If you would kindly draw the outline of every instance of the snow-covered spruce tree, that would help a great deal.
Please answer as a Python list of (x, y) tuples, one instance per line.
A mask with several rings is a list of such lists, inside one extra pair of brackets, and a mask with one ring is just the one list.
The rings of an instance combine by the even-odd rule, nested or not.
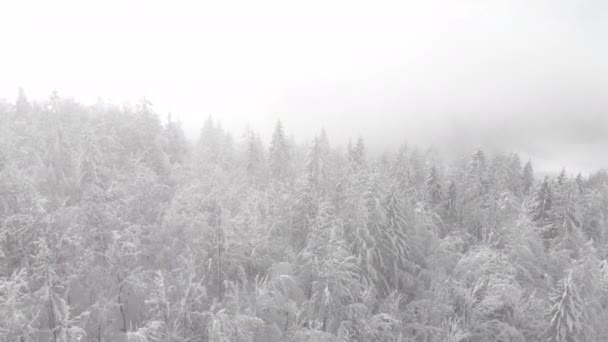
[[(211, 116), (204, 123), (199, 137), (193, 149), (193, 161), (198, 170), (206, 174), (213, 171), (217, 168), (226, 171), (232, 166), (234, 158), (234, 144), (232, 136), (229, 132), (225, 131), (219, 123), (215, 122)], [(171, 142), (173, 140), (169, 140), (171, 149), (167, 153), (174, 153), (176, 148), (179, 152), (183, 148), (179, 142), (179, 134), (176, 130), (175, 123), (172, 126), (174, 133), (171, 135), (177, 135), (177, 141)]]
[(107, 275), (112, 281), (112, 306), (116, 308), (117, 318), (119, 322), (119, 326), (118, 330), (123, 333), (129, 332), (131, 328), (138, 323), (135, 319), (136, 314), (130, 311), (129, 301), (136, 298), (136, 294), (141, 288), (142, 272), (138, 267), (141, 248), (142, 227), (136, 225), (120, 230), (116, 230), (112, 231), (112, 241), (105, 253), (104, 258), (108, 266)]
[[(331, 148), (329, 140), (327, 133), (325, 129), (321, 129), (318, 139), (318, 143), (320, 147), (322, 154), (328, 157), (330, 153), (331, 155)], [(327, 163), (326, 167), (328, 168), (331, 166)]]
[(155, 332), (163, 341), (172, 342), (182, 341), (197, 337), (202, 338), (205, 334), (204, 313), (210, 302), (205, 288), (202, 284), (201, 277), (197, 275), (195, 266), (191, 260), (181, 257), (179, 261), (181, 267), (171, 272), (159, 270), (151, 274), (149, 294), (144, 301), (145, 311), (145, 318), (143, 326), (156, 326)]
[(582, 235), (582, 221), (581, 198), (578, 192), (576, 183), (565, 176), (565, 172), (562, 173), (554, 185), (554, 199), (551, 209), (552, 223), (551, 228), (548, 232), (550, 238), (559, 238), (556, 243), (563, 248), (569, 249), (575, 253), (581, 247), (580, 245), (584, 239)]
[(219, 162), (221, 152), (222, 136), (221, 138), (222, 133), (211, 116), (209, 116), (204, 123), (200, 133), (195, 152), (196, 156), (200, 161), (201, 165), (208, 164), (210, 166)]
[(394, 188), (392, 188), (386, 196), (383, 203), (384, 223), (380, 231), (381, 233), (377, 240), (381, 246), (379, 252), (381, 253), (380, 258), (383, 262), (383, 271), (388, 287), (385, 291), (402, 290), (412, 288), (414, 284), (415, 271), (416, 267), (412, 261), (412, 247), (409, 245), (414, 242), (408, 231), (406, 220), (403, 212), (402, 205)]
[(448, 184), (444, 201), (443, 207), (444, 207), (442, 219), (447, 226), (450, 231), (454, 229), (455, 226), (458, 222), (459, 217), (458, 208), (458, 191), (455, 179), (451, 179)]
[[(143, 162), (148, 166), (153, 169), (156, 174), (165, 175), (169, 172), (170, 166), (169, 160), (166, 154), (163, 150), (162, 127), (158, 115), (153, 111), (151, 102), (144, 98), (137, 105), (133, 114), (133, 120), (132, 124), (136, 127), (129, 127), (129, 132), (125, 132), (126, 138), (133, 142), (137, 148), (132, 157)], [(123, 146), (128, 146), (131, 144), (127, 143)], [(135, 134), (132, 133), (135, 129)]]
[(519, 196), (523, 195), (524, 189), (524, 175), (519, 154), (515, 153), (510, 156), (510, 160), (508, 170), (508, 185), (509, 189), (514, 195)]
[(365, 177), (358, 186), (360, 185), (362, 193), (357, 193), (355, 202), (350, 204), (353, 206), (350, 219), (348, 235), (352, 252), (356, 256), (359, 267), (361, 271), (360, 276), (360, 282), (372, 284), (378, 288), (388, 289), (389, 285), (387, 284), (382, 271), (382, 266), (383, 262), (381, 258), (383, 246), (380, 241), (383, 218), (383, 213), (381, 203), (382, 200), (380, 190), (379, 177), (374, 169), (370, 174)]
[(426, 182), (426, 187), (427, 199), (433, 208), (436, 208), (441, 202), (443, 198), (442, 188), (441, 181), (439, 177), (438, 171), (435, 165), (432, 165), (429, 172)]
[(569, 342), (582, 341), (584, 334), (584, 324), (583, 320), (584, 302), (580, 292), (579, 286), (575, 281), (571, 272), (562, 280), (560, 285), (555, 291), (552, 297), (553, 305), (549, 313), (550, 325), (546, 332), (547, 341), (558, 342)]
[(318, 326), (322, 332), (335, 332), (340, 322), (337, 320), (339, 312), (344, 306), (356, 302), (363, 288), (360, 279), (360, 273), (356, 258), (349, 251), (343, 236), (343, 228), (341, 222), (332, 214), (332, 210), (326, 202), (320, 205), (318, 217), (314, 221), (307, 247), (301, 252), (299, 257), (301, 270), (299, 275), (304, 278), (306, 286), (304, 293), (308, 300), (303, 304), (307, 311), (308, 326)]
[(422, 200), (424, 195), (425, 187), (425, 181), (427, 178), (427, 169), (426, 161), (423, 155), (418, 148), (414, 148), (410, 153), (409, 158), (409, 170), (410, 182), (412, 189), (414, 193), (414, 197), (418, 200)]
[(565, 276), (555, 288), (552, 297), (552, 307), (548, 314), (549, 326), (545, 332), (545, 336), (551, 341), (596, 341), (605, 339), (608, 331), (605, 326), (606, 312), (605, 308), (608, 303), (607, 288), (608, 290), (607, 264), (605, 260), (600, 260), (594, 245), (590, 242), (581, 247), (579, 259), (575, 261), (567, 271)]
[(603, 245), (606, 240), (606, 230), (608, 227), (608, 187), (603, 187), (591, 189), (585, 193), (582, 205), (583, 206), (582, 223), (583, 230), (588, 238), (592, 239), (599, 245)]
[(367, 162), (366, 149), (364, 141), (362, 137), (359, 137), (354, 147), (351, 142), (349, 142), (348, 149), (347, 154), (348, 152), (348, 158), (351, 169), (356, 172), (362, 170), (367, 166)]
[(167, 118), (167, 122), (164, 126), (163, 131), (163, 135), (165, 139), (165, 150), (170, 162), (174, 164), (177, 163), (183, 163), (189, 152), (190, 148), (182, 128), (180, 121), (173, 121), (170, 113)]
[(246, 141), (245, 162), (247, 175), (252, 185), (259, 185), (264, 183), (266, 173), (264, 148), (260, 138), (255, 132), (246, 132)]
[(290, 149), (288, 143), (283, 127), (282, 122), (278, 119), (270, 144), (268, 158), (269, 168), (272, 176), (279, 181), (286, 181), (289, 177), (291, 167), (290, 163), (291, 163)]
[(26, 341), (35, 340), (38, 331), (37, 320), (37, 316), (44, 312), (44, 303), (31, 293), (30, 284), (31, 280), (24, 268), (21, 271), (13, 273), (10, 277), (0, 279), (0, 338), (9, 341)]
[(325, 141), (320, 138), (315, 137), (313, 140), (312, 145), (309, 151), (306, 168), (308, 180), (312, 189), (316, 189), (318, 191), (326, 192), (327, 191), (329, 172), (329, 151)]
[(533, 168), (530, 160), (525, 165), (523, 170), (522, 179), (522, 189), (524, 194), (527, 195), (533, 190), (534, 184), (534, 175)]
[(493, 193), (493, 196), (499, 195), (506, 192), (511, 190), (511, 182), (510, 161), (508, 157), (502, 154), (498, 154), (493, 157), (488, 170), (488, 190)]
[[(521, 205), (521, 191), (519, 183), (521, 176), (521, 168), (518, 157), (509, 157), (502, 155), (498, 155), (493, 158), (489, 172), (488, 187), (488, 193), (482, 204), (485, 213), (483, 222), (484, 228), (490, 235), (495, 236), (497, 231), (518, 219)], [(491, 236), (486, 236), (487, 240)]]
[(551, 224), (551, 212), (554, 199), (553, 196), (553, 192), (550, 185), (548, 177), (545, 178), (536, 188), (533, 195), (529, 214), (533, 222), (543, 229)]
[(398, 190), (402, 193), (407, 194), (413, 193), (412, 178), (410, 172), (411, 172), (408, 157), (408, 150), (407, 145), (403, 144), (398, 149), (392, 163), (390, 176), (394, 181), (397, 185)]
[(31, 103), (28, 101), (27, 96), (23, 88), (19, 87), (18, 92), (18, 96), (15, 103), (15, 113), (16, 118), (21, 119), (26, 122), (32, 119), (30, 118), (32, 107)]
[(488, 183), (486, 159), (485, 153), (480, 150), (476, 150), (473, 154), (467, 166), (465, 178), (462, 218), (463, 216), (463, 225), (471, 236), (478, 240), (484, 240), (488, 235), (487, 227), (483, 224), (486, 222), (487, 208), (486, 204), (488, 192)]
[(581, 173), (579, 172), (576, 177), (575, 180), (576, 186), (577, 184), (577, 189), (579, 193), (579, 195), (584, 195), (585, 193), (585, 187), (583, 178)]
[(556, 179), (557, 187), (560, 187), (564, 185), (568, 180), (568, 179), (565, 168), (562, 168), (559, 174)]
[(463, 288), (458, 294), (454, 310), (463, 323), (463, 327), (475, 340), (484, 341), (504, 340), (509, 341), (525, 341), (522, 333), (513, 326), (514, 322), (513, 317), (515, 309), (520, 301), (523, 292), (520, 284), (515, 280), (516, 268), (510, 261), (505, 254), (487, 247), (479, 247), (469, 251), (457, 264), (454, 273)]

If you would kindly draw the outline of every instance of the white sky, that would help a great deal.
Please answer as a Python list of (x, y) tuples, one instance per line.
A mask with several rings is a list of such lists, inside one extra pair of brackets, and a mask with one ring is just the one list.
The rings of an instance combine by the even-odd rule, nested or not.
[(298, 139), (308, 139), (324, 125), (333, 141), (339, 143), (362, 134), (376, 149), (406, 141), (443, 145), (490, 145), (516, 150), (540, 160), (545, 167), (588, 170), (608, 166), (608, 89), (608, 2), (600, 0), (505, 0), (333, 1), (329, 0), (283, 1), (27, 1), (19, 0), (0, 3), (0, 97), (14, 99), (20, 85), (32, 99), (44, 99), (54, 90), (88, 104), (100, 98), (119, 103), (147, 96), (161, 116), (170, 111), (182, 121), (189, 136), (196, 137), (203, 121), (211, 114), (238, 136), (246, 124), (268, 136), (278, 116)]

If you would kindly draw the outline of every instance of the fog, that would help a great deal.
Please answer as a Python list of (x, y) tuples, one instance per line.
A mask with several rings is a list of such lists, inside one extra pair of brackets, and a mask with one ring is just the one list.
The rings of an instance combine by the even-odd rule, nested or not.
[(0, 341), (249, 342), (390, 341), (608, 341), (608, 43), (608, 0), (310, 0), (36, 1), (22, 0), (0, 3)]
[(44, 99), (53, 91), (91, 104), (100, 100), (121, 103), (147, 97), (162, 116), (169, 112), (180, 119), (189, 137), (196, 138), (203, 122), (210, 114), (238, 136), (247, 123), (268, 138), (278, 117), (298, 140), (309, 139), (325, 127), (333, 144), (344, 144), (351, 138), (364, 137), (371, 150), (379, 152), (405, 142), (411, 145), (434, 145), (449, 156), (481, 146), (493, 150), (515, 151), (534, 160), (539, 171), (566, 167), (574, 173), (608, 166), (608, 47), (604, 40), (608, 32), (608, 4), (598, 0), (568, 1), (418, 1), (354, 3), (350, 1), (262, 2), (180, 2), (164, 5), (141, 1), (107, 1), (93, 5), (75, 1), (41, 2), (20, 1), (2, 5), (0, 23), (3, 52), (0, 56), (0, 96), (13, 100), (20, 85), (32, 99)]

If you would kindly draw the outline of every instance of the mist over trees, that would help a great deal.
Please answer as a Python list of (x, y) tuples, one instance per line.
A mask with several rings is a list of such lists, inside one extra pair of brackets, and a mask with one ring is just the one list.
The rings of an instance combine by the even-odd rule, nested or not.
[(421, 341), (608, 341), (608, 266), (606, 250), (608, 222), (608, 172), (603, 169), (584, 177), (563, 171), (556, 177), (535, 178), (533, 161), (521, 160), (517, 154), (490, 154), (480, 149), (446, 164), (432, 150), (402, 145), (391, 154), (368, 156), (364, 139), (355, 137), (345, 150), (332, 146), (331, 139), (322, 129), (305, 144), (295, 144), (279, 120), (267, 147), (255, 131), (229, 132), (211, 117), (204, 123), (198, 141), (187, 141), (180, 124), (169, 116), (162, 122), (146, 99), (132, 107), (103, 104), (88, 107), (53, 93), (45, 102), (30, 102), (22, 90), (15, 103), (0, 102), (0, 341), (180, 341)]

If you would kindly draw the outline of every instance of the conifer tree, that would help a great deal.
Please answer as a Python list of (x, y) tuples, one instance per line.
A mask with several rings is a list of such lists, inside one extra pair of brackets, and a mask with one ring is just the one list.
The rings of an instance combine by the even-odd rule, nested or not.
[(531, 161), (528, 161), (525, 165), (523, 171), (522, 179), (522, 183), (523, 193), (526, 195), (531, 194), (529, 193), (533, 190), (534, 182), (534, 176)]
[(248, 175), (250, 179), (253, 183), (257, 183), (262, 180), (264, 173), (264, 153), (262, 144), (260, 139), (258, 135), (253, 132), (249, 132), (247, 137), (246, 148), (246, 168)]
[(412, 188), (410, 171), (410, 167), (408, 162), (407, 147), (404, 143), (399, 148), (394, 159), (391, 171), (391, 175), (395, 180), (398, 186), (398, 190), (403, 193), (409, 192)]
[(427, 178), (426, 173), (427, 169), (425, 160), (423, 156), (417, 148), (414, 148), (411, 152), (409, 158), (409, 169), (410, 183), (415, 191), (416, 198), (421, 200), (424, 195), (425, 187), (425, 182)]
[(553, 204), (553, 195), (549, 180), (546, 176), (542, 183), (538, 185), (533, 195), (533, 201), (531, 205), (531, 210), (530, 214), (532, 219), (539, 227), (543, 227), (550, 224), (552, 206)]
[(199, 156), (200, 162), (209, 166), (214, 165), (219, 163), (221, 155), (221, 148), (222, 142), (221, 131), (211, 116), (210, 115), (203, 124), (197, 146), (197, 152)]
[(468, 165), (468, 175), (467, 175), (469, 186), (467, 190), (470, 197), (475, 197), (484, 195), (487, 191), (487, 169), (485, 153), (481, 150), (476, 150), (473, 154), (471, 159)]
[(484, 229), (490, 228), (485, 225), (486, 221), (488, 186), (486, 159), (484, 152), (480, 150), (476, 150), (473, 154), (467, 166), (463, 204), (463, 209), (462, 216), (464, 220), (463, 224), (467, 227), (471, 235), (480, 240), (484, 239), (487, 234)]
[(556, 180), (557, 186), (557, 187), (561, 187), (564, 186), (567, 180), (567, 177), (565, 168), (562, 168), (562, 169)]
[(272, 175), (275, 179), (283, 181), (288, 178), (290, 166), (290, 153), (288, 143), (283, 128), (282, 122), (279, 119), (276, 124), (270, 145), (268, 158), (270, 171)]
[(582, 197), (579, 195), (576, 183), (565, 176), (563, 169), (553, 188), (553, 201), (551, 209), (551, 219), (553, 220), (551, 236), (555, 237), (560, 236), (563, 238), (578, 238), (582, 224), (581, 221), (581, 210), (580, 206)]
[(27, 98), (27, 97), (23, 88), (19, 87), (18, 94), (18, 95), (15, 106), (16, 106), (16, 113), (17, 117), (28, 120), (30, 113), (31, 109), (31, 105)]
[(325, 153), (329, 153), (330, 151), (330, 145), (328, 137), (325, 129), (322, 129), (319, 136), (319, 144), (321, 148), (321, 150)]
[(452, 223), (456, 223), (458, 219), (458, 209), (457, 204), (458, 198), (456, 182), (454, 180), (450, 180), (447, 191), (445, 202), (445, 214), (448, 221)]
[(510, 156), (510, 162), (508, 170), (509, 184), (509, 190), (517, 196), (521, 196), (523, 191), (524, 181), (524, 176), (520, 158), (518, 154), (515, 153)]
[(328, 172), (327, 167), (327, 162), (328, 158), (324, 149), (322, 142), (319, 138), (315, 137), (312, 143), (308, 156), (307, 165), (308, 179), (312, 187), (317, 188), (326, 181)]
[(366, 149), (364, 141), (362, 137), (359, 137), (355, 146), (352, 146), (351, 142), (349, 142), (348, 152), (348, 156), (351, 167), (354, 171), (359, 171), (365, 168), (367, 164), (366, 159)]
[(188, 152), (188, 143), (181, 126), (181, 122), (172, 120), (171, 114), (169, 114), (167, 120), (163, 133), (166, 140), (166, 145), (165, 149), (171, 163), (183, 163), (185, 159)]
[(385, 223), (378, 240), (383, 245), (380, 251), (382, 253), (381, 258), (384, 262), (383, 268), (386, 283), (390, 287), (385, 290), (401, 290), (406, 288), (412, 284), (412, 276), (410, 273), (412, 269), (411, 257), (412, 257), (411, 237), (407, 233), (407, 225), (401, 203), (393, 187), (384, 200), (383, 207)]
[(426, 187), (428, 196), (428, 200), (432, 206), (436, 206), (440, 204), (443, 198), (441, 182), (435, 165), (433, 164), (429, 172), (426, 182)]
[(555, 290), (552, 299), (553, 305), (549, 313), (550, 324), (545, 334), (549, 341), (556, 342), (571, 342), (580, 341), (583, 336), (583, 320), (584, 302), (581, 296), (578, 286), (573, 278), (571, 272), (562, 282), (561, 286)]
[(602, 189), (594, 189), (587, 192), (584, 198), (584, 207), (582, 217), (582, 223), (583, 229), (587, 236), (601, 245), (606, 241), (606, 228), (608, 228), (608, 188)]
[(554, 290), (551, 296), (552, 305), (549, 311), (549, 324), (545, 332), (545, 337), (550, 341), (568, 342), (579, 341), (591, 341), (598, 340), (598, 332), (605, 325), (605, 321), (599, 315), (604, 311), (605, 299), (604, 293), (606, 284), (605, 271), (606, 263), (598, 260), (596, 250), (591, 244), (587, 243), (580, 248), (581, 255), (566, 272), (566, 276)]
[(490, 190), (492, 191), (494, 196), (499, 196), (504, 192), (512, 190), (511, 181), (511, 172), (510, 168), (511, 166), (509, 160), (506, 156), (502, 155), (496, 155), (493, 159), (489, 170), (488, 171), (488, 181)]
[(579, 194), (582, 195), (584, 194), (584, 187), (582, 174), (579, 172), (576, 177), (575, 180)]

